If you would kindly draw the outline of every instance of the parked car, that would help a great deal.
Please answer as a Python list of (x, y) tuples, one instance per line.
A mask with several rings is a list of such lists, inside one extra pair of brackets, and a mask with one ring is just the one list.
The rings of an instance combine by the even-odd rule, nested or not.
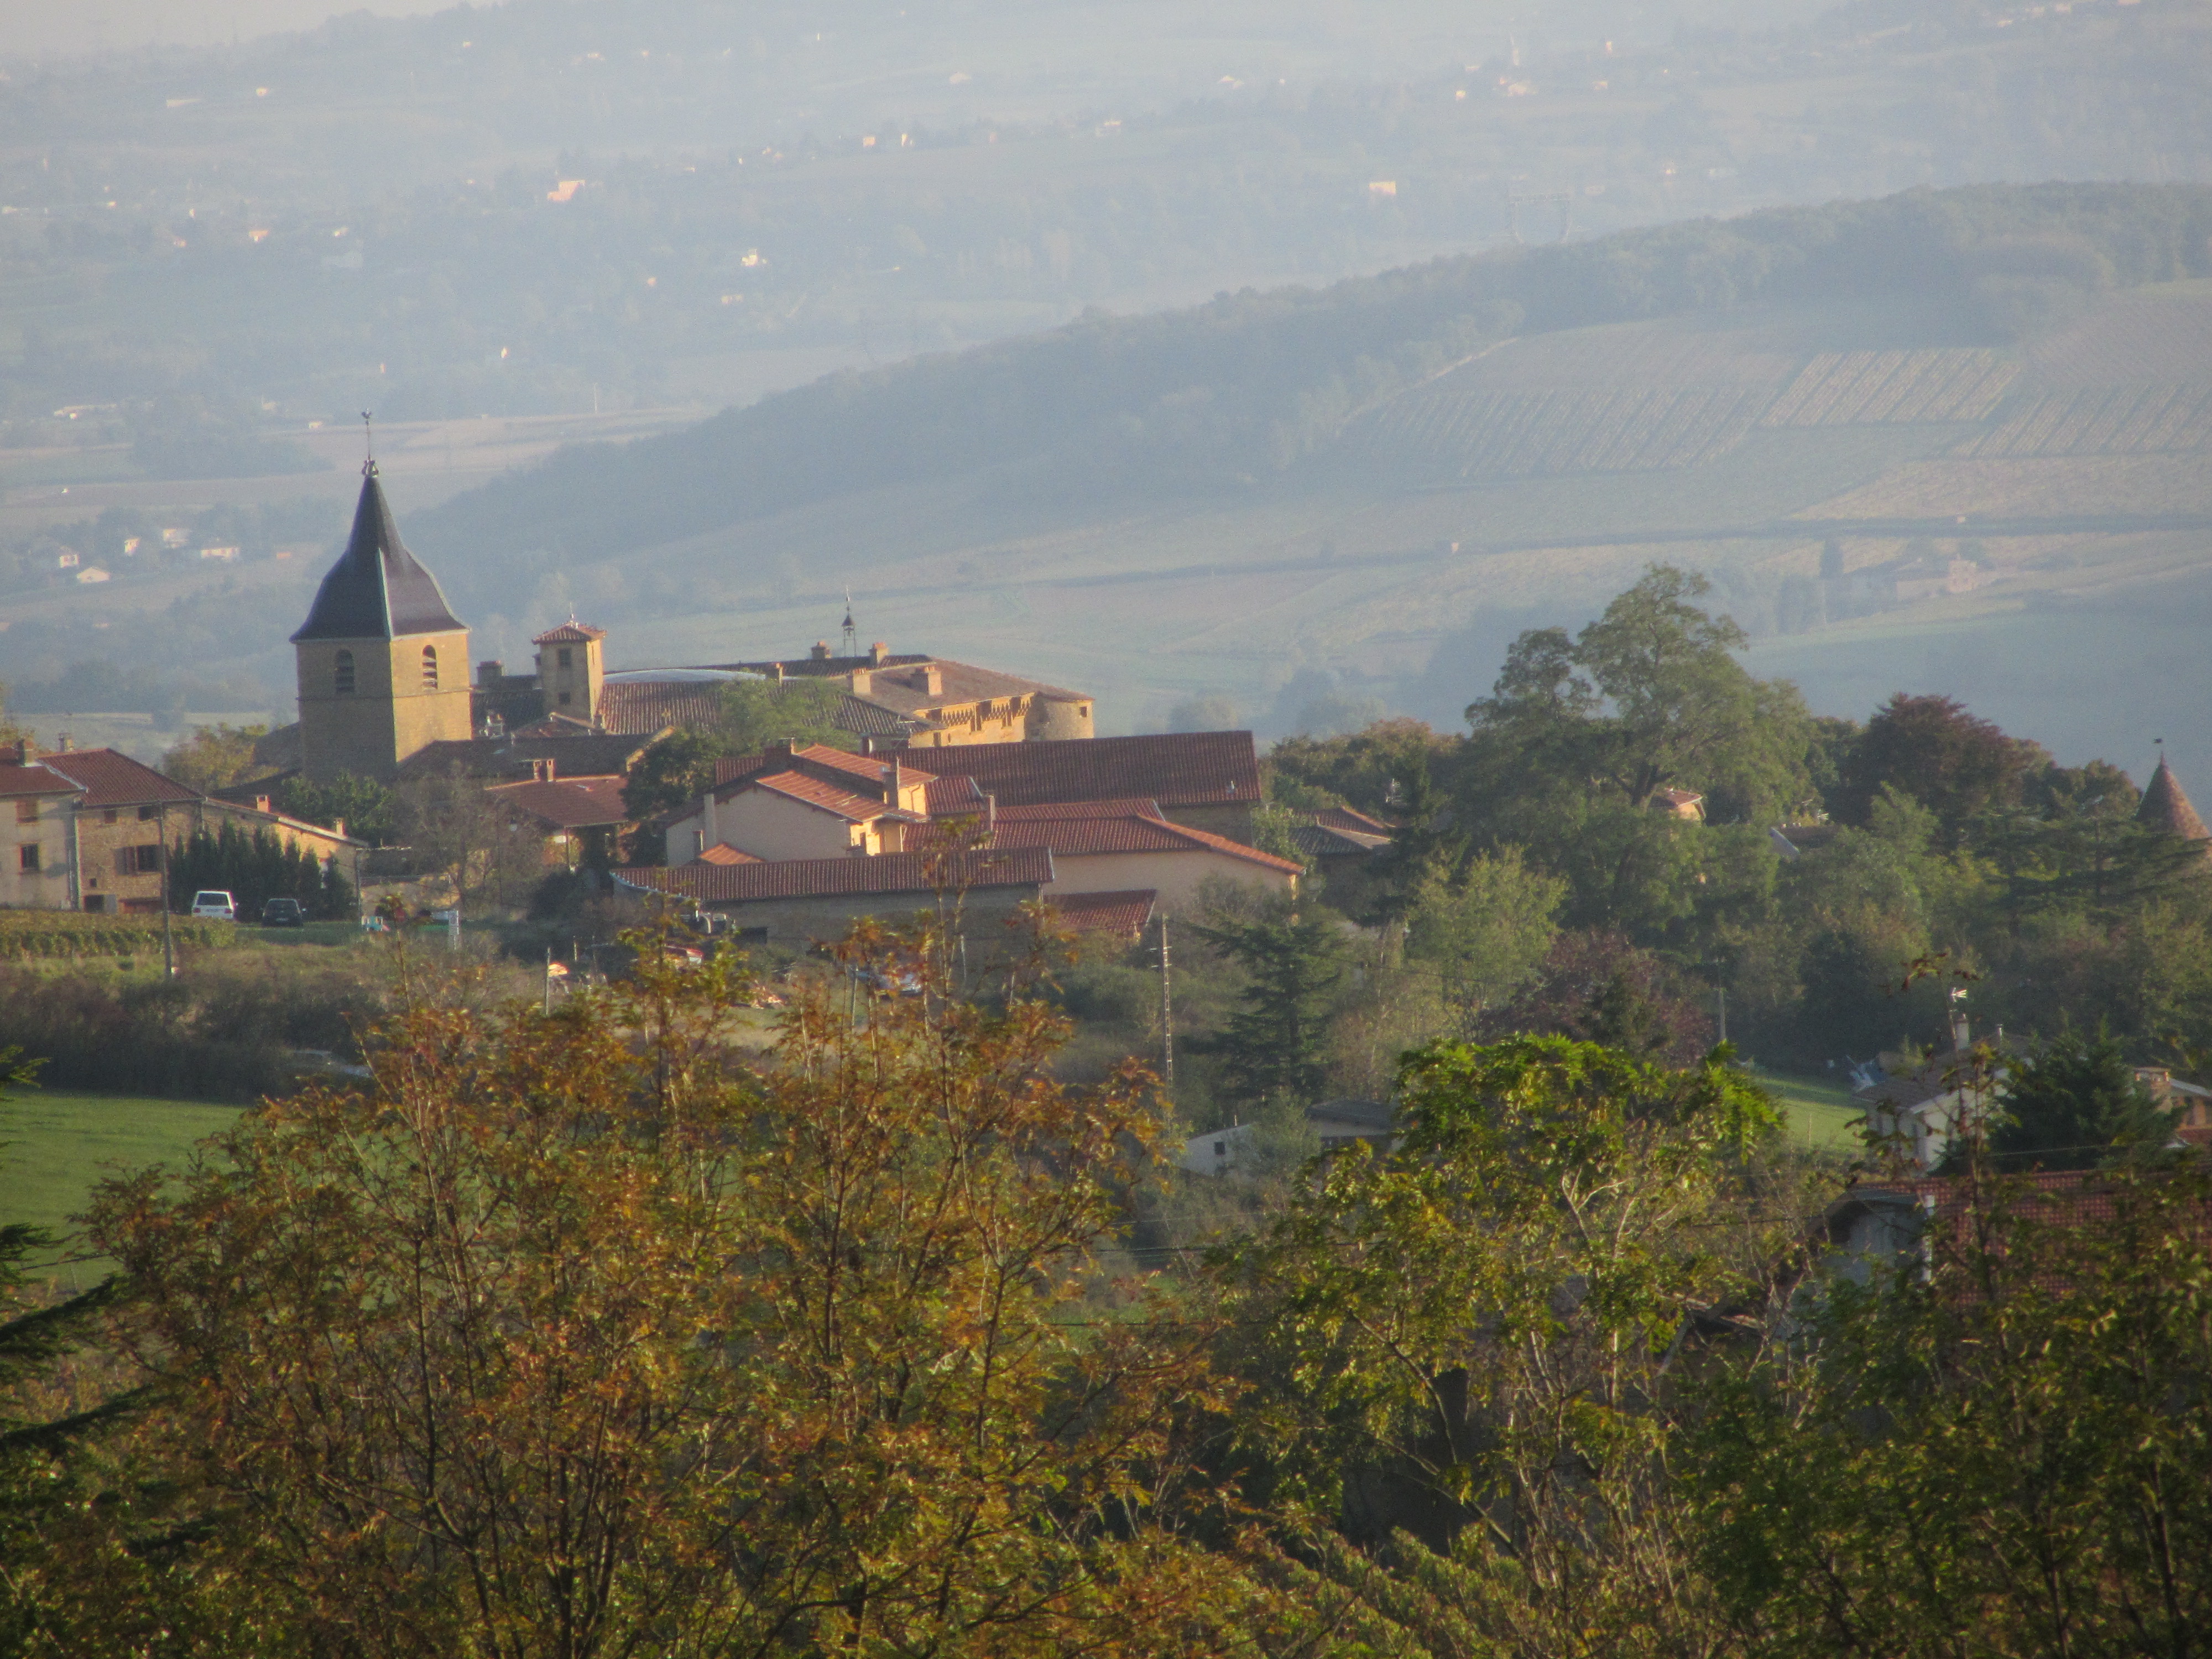
[(191, 907), (191, 915), (196, 919), (219, 920), (234, 921), (236, 918), (236, 906), (233, 894), (228, 890), (202, 890), (195, 894)]
[(264, 903), (261, 921), (264, 927), (303, 927), (307, 919), (300, 902), (295, 898), (280, 896), (269, 899)]

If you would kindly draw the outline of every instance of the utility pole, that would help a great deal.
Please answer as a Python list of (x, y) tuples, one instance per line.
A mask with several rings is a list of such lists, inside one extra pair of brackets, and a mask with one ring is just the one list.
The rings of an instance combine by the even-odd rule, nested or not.
[(165, 979), (173, 977), (175, 971), (173, 936), (172, 914), (173, 907), (169, 880), (168, 844), (166, 831), (166, 799), (157, 805), (157, 827), (160, 844), (159, 860), (163, 939)]
[(1164, 1082), (1171, 1091), (1174, 1082), (1174, 1030), (1171, 993), (1170, 954), (1167, 917), (1164, 912), (1160, 919), (1158, 955), (1159, 960)]

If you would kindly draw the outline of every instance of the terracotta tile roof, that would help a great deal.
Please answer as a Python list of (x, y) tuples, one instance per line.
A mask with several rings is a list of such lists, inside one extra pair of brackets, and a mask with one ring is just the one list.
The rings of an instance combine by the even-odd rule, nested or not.
[(720, 866), (763, 863), (763, 860), (724, 842), (703, 851), (695, 861)]
[(1376, 836), (1387, 838), (1395, 836), (1395, 826), (1348, 807), (1322, 809), (1313, 815), (1313, 823), (1321, 827), (1358, 835)]
[[(765, 773), (793, 770), (794, 764), (854, 779), (855, 783), (879, 792), (887, 788), (891, 758), (887, 755), (864, 756), (821, 744), (809, 744), (786, 751), (773, 749), (763, 753), (718, 758), (714, 774), (718, 798), (724, 798), (749, 780)], [(910, 763), (902, 750), (899, 756), (902, 785), (931, 786), (934, 775)]]
[(927, 811), (933, 818), (972, 815), (984, 811), (986, 805), (982, 792), (971, 779), (964, 776), (933, 779), (926, 786), (925, 797)]
[(1112, 816), (1024, 819), (1000, 813), (993, 844), (997, 848), (1043, 847), (1064, 856), (1111, 854), (1211, 852), (1289, 874), (1303, 873), (1302, 865), (1215, 835), (1172, 823), (1144, 811)]
[(620, 824), (629, 819), (621, 795), (625, 780), (621, 775), (577, 779), (556, 778), (550, 781), (527, 781), (493, 786), (486, 792), (556, 828), (568, 830)]
[(72, 794), (82, 787), (60, 774), (35, 763), (27, 765), (10, 761), (0, 763), (0, 797)]
[(1055, 896), (1048, 902), (1067, 926), (1077, 933), (1103, 934), (1135, 940), (1150, 927), (1157, 904), (1157, 892), (1152, 889)]
[(579, 623), (572, 617), (570, 621), (534, 637), (532, 644), (585, 643), (606, 638), (606, 630), (590, 625)]
[(968, 776), (996, 797), (1001, 808), (1044, 803), (1142, 798), (1166, 807), (1258, 801), (1262, 796), (1252, 737), (1249, 732), (1217, 732), (958, 745), (920, 751), (916, 757), (940, 777)]
[(916, 731), (939, 729), (938, 723), (901, 714), (879, 703), (847, 694), (832, 720), (836, 726), (857, 736), (893, 738), (910, 737)]
[(2212, 830), (2208, 830), (2161, 754), (2157, 769), (2144, 793), (2137, 814), (2137, 822), (2189, 841), (2212, 840)]
[(997, 821), (1004, 823), (1039, 823), (1068, 819), (1138, 817), (1158, 821), (1164, 817), (1156, 802), (1142, 797), (1109, 800), (1042, 803), (1022, 805), (1000, 805), (996, 811)]
[(792, 771), (753, 777), (745, 781), (732, 794), (752, 789), (766, 790), (854, 823), (866, 823), (888, 816), (900, 816), (879, 799), (867, 799), (801, 773)]
[(620, 681), (602, 684), (598, 718), (608, 732), (626, 734), (656, 734), (672, 726), (701, 729), (713, 726), (720, 714), (720, 686), (714, 683)]
[(170, 802), (181, 803), (201, 799), (199, 793), (112, 749), (91, 749), (42, 756), (44, 765), (70, 779), (87, 792), (82, 805), (91, 808)]
[(635, 867), (613, 871), (615, 878), (637, 890), (659, 891), (716, 903), (799, 897), (935, 893), (945, 885), (972, 890), (1045, 885), (1053, 879), (1052, 857), (1045, 849), (969, 853), (943, 860), (921, 854), (891, 854), (818, 860), (769, 861), (726, 866), (696, 861), (673, 868)]

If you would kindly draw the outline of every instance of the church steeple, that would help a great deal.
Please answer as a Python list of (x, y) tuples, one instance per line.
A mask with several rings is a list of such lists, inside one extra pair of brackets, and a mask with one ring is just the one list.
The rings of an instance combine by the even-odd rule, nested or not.
[(373, 461), (366, 466), (349, 546), (323, 580), (307, 621), (291, 638), (293, 642), (322, 639), (389, 639), (407, 635), (452, 632), (465, 626), (454, 617), (435, 579), (404, 545)]
[(368, 462), (348, 547), (322, 579), (308, 617), (295, 635), (303, 770), (310, 779), (324, 782), (344, 773), (390, 781), (404, 762), (432, 743), (471, 736), (468, 634), (431, 574), (402, 543), (373, 459)]

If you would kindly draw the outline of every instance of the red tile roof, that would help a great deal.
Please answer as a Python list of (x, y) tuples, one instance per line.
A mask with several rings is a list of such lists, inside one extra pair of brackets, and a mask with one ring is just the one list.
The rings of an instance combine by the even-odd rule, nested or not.
[(602, 685), (598, 714), (600, 722), (609, 732), (653, 736), (672, 726), (700, 729), (711, 727), (720, 716), (720, 684), (690, 682), (610, 682)]
[(669, 893), (713, 903), (799, 897), (933, 893), (947, 889), (981, 889), (1045, 885), (1053, 879), (1052, 857), (1044, 848), (969, 853), (943, 860), (923, 854), (891, 854), (822, 860), (782, 860), (727, 866), (696, 862), (672, 868), (639, 866), (614, 871), (615, 878), (635, 889)]
[(573, 619), (533, 638), (532, 644), (588, 642), (606, 638), (606, 630), (589, 625), (579, 623)]
[(806, 805), (854, 823), (866, 823), (892, 813), (882, 800), (867, 799), (798, 772), (783, 772), (747, 779), (735, 794), (750, 789), (765, 790), (799, 802)]
[(650, 746), (653, 734), (591, 733), (540, 737), (514, 733), (503, 738), (437, 740), (426, 745), (403, 763), (398, 771), (403, 781), (442, 776), (457, 766), (467, 777), (510, 779), (530, 771), (532, 761), (553, 761), (556, 776), (599, 777), (626, 773)]
[(622, 797), (624, 778), (616, 776), (521, 782), (489, 787), (486, 792), (554, 827), (567, 830), (614, 825), (629, 820)]
[(199, 793), (112, 749), (94, 749), (45, 755), (42, 763), (85, 789), (84, 806), (91, 808), (171, 802), (190, 802), (200, 799)]
[(1216, 732), (958, 745), (908, 751), (939, 777), (969, 776), (1004, 807), (1047, 803), (1142, 798), (1167, 807), (1260, 800), (1261, 793), (1252, 736), (1249, 732)]
[(724, 842), (699, 854), (696, 862), (721, 866), (761, 863), (765, 861), (757, 856)]
[(9, 762), (0, 764), (0, 798), (73, 793), (82, 787), (58, 773), (37, 763), (24, 765)]
[[(890, 762), (889, 755), (864, 756), (821, 744), (808, 744), (786, 751), (772, 749), (763, 753), (720, 758), (714, 763), (717, 793), (724, 798), (737, 787), (762, 774), (789, 771), (794, 763), (848, 776), (878, 791), (887, 790)], [(933, 784), (935, 775), (910, 763), (902, 751), (899, 756), (902, 786)]]
[(1132, 890), (1054, 896), (1049, 902), (1065, 922), (1074, 932), (1106, 934), (1135, 940), (1149, 927), (1157, 905), (1157, 892), (1152, 890)]
[(1000, 813), (993, 844), (996, 848), (1048, 847), (1056, 854), (1069, 856), (1115, 854), (1211, 852), (1285, 873), (1303, 874), (1302, 865), (1218, 836), (1172, 823), (1142, 811), (1115, 816), (1024, 819)]
[(1348, 807), (1338, 807), (1321, 810), (1314, 814), (1313, 822), (1320, 827), (1355, 834), (1390, 837), (1395, 834), (1395, 828), (1391, 824)]
[(999, 806), (995, 816), (1000, 823), (1040, 823), (1069, 819), (1136, 817), (1158, 820), (1163, 817), (1156, 802), (1147, 799), (1133, 798), (1111, 800), (1060, 802)]
[(925, 799), (927, 811), (932, 817), (965, 816), (983, 812), (986, 805), (982, 793), (971, 779), (963, 775), (948, 778), (934, 778), (926, 786)]

